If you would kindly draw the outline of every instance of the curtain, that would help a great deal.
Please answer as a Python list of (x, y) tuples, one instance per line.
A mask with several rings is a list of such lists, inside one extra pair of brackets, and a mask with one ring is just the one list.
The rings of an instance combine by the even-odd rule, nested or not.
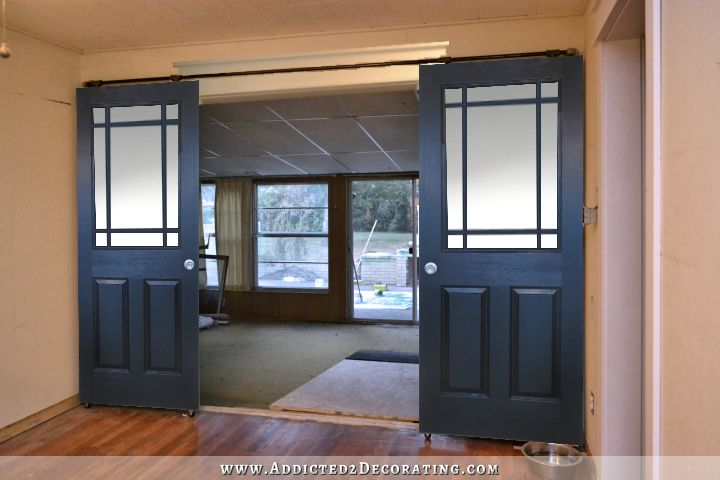
[(235, 291), (249, 291), (252, 287), (252, 197), (252, 191), (253, 187), (251, 178), (221, 178), (216, 181), (216, 204), (215, 217), (217, 249), (218, 254), (229, 256), (226, 284), (226, 290)]

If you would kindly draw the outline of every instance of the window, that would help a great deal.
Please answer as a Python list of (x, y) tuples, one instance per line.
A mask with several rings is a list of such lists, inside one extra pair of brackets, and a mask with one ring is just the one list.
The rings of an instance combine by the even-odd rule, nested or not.
[[(200, 245), (206, 247), (200, 252), (208, 255), (216, 255), (215, 205), (216, 184), (202, 184), (201, 189), (202, 227), (203, 237)], [(201, 277), (201, 283), (210, 288), (219, 288), (218, 264), (217, 260), (207, 259), (201, 259), (201, 268), (204, 266), (206, 274), (205, 283)]]
[(202, 210), (203, 238), (202, 244), (206, 246), (205, 253), (208, 254), (216, 254), (215, 205), (215, 196), (216, 188), (215, 184), (201, 184), (201, 206)]
[(328, 183), (290, 184), (256, 184), (255, 197), (255, 211), (256, 286), (263, 288), (302, 289), (328, 289)]

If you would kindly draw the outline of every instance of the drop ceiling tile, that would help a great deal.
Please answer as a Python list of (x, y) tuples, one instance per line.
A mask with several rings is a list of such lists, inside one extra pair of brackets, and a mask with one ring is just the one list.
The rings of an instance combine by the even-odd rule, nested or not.
[(359, 119), (360, 123), (364, 126), (377, 142), (381, 145), (384, 150), (408, 150), (417, 149), (419, 144), (419, 135), (418, 131), (419, 123), (419, 117), (364, 117)]
[(203, 170), (214, 173), (215, 175), (220, 177), (227, 176), (258, 176), (259, 172), (246, 165), (240, 159), (216, 158), (202, 158), (200, 161), (201, 176), (203, 174)]
[(199, 111), (199, 116), (200, 124), (202, 124), (217, 123), (215, 119), (211, 116), (208, 109), (201, 105)]
[(283, 117), (288, 120), (295, 119), (333, 118), (346, 116), (346, 112), (336, 97), (324, 96), (308, 97), (276, 100), (266, 102), (266, 105)]
[(204, 124), (200, 126), (200, 146), (221, 156), (226, 156), (231, 155), (235, 156), (250, 155), (258, 155), (266, 152), (254, 141), (253, 137), (248, 135), (244, 136), (238, 135), (219, 124)]
[[(260, 123), (228, 123), (226, 124), (238, 137), (252, 139), (253, 143), (259, 146), (263, 152), (269, 152), (277, 155), (323, 153), (318, 148), (296, 131), (284, 122), (264, 122)], [(236, 154), (242, 154), (241, 151)]]
[(346, 95), (338, 97), (339, 101), (343, 104), (349, 114), (355, 116), (380, 115), (391, 115), (418, 114), (419, 111), (417, 98), (414, 91), (406, 91), (404, 92), (390, 92), (363, 94)]
[(244, 122), (258, 122), (268, 120), (277, 120), (277, 118), (271, 111), (267, 109), (265, 102), (237, 102), (233, 103), (228, 103), (208, 104), (200, 106), (201, 118), (206, 118), (210, 117), (223, 123)]
[(200, 157), (203, 158), (216, 158), (220, 156), (215, 152), (207, 148), (201, 147), (200, 152)]
[(403, 150), (401, 151), (390, 151), (386, 153), (394, 160), (403, 171), (408, 172), (415, 172), (419, 171), (419, 150)]
[(338, 154), (332, 155), (341, 163), (349, 168), (355, 173), (379, 173), (398, 172), (398, 170), (382, 152), (367, 152), (365, 153), (350, 153)]
[(346, 118), (334, 118), (336, 119), (318, 120), (307, 120), (293, 121), (292, 124), (321, 147), (327, 151), (333, 153), (341, 153), (375, 151), (379, 150), (378, 148), (367, 135), (358, 125), (354, 119)]
[(278, 159), (268, 155), (227, 157), (212, 159), (201, 159), (200, 168), (216, 173), (217, 176), (242, 176), (293, 175), (301, 173), (296, 169)]
[(302, 155), (300, 156), (290, 156), (280, 157), (305, 171), (309, 174), (314, 175), (345, 174), (353, 172), (337, 161), (332, 156), (322, 155)]

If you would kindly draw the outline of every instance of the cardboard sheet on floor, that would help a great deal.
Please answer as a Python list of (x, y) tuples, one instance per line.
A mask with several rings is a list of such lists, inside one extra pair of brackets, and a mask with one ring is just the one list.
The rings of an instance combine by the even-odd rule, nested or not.
[(278, 410), (353, 416), (408, 421), (418, 421), (419, 409), (419, 366), (415, 364), (349, 360), (343, 360), (269, 406), (271, 410)]

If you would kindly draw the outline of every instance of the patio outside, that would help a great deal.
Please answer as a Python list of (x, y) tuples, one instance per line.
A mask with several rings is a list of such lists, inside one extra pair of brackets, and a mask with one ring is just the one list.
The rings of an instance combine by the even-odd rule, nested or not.
[(414, 276), (415, 260), (412, 250), (413, 242), (413, 211), (415, 203), (413, 199), (413, 180), (370, 180), (352, 182), (353, 258), (352, 284), (354, 293), (353, 318), (359, 319), (412, 321), (418, 317), (413, 314), (413, 289), (417, 293)]

